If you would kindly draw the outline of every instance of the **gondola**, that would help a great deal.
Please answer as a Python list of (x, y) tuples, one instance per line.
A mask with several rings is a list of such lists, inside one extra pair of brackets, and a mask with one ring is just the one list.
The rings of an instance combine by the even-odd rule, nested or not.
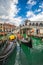
[(25, 38), (27, 39), (22, 39), (21, 42), (21, 44), (23, 44), (31, 48), (32, 48), (32, 39), (30, 37), (29, 39)]
[(0, 48), (1, 48), (0, 51), (0, 62), (5, 60), (12, 52), (15, 48), (16, 46), (16, 45), (15, 41), (9, 42), (11, 41), (4, 41), (3, 46), (1, 43)]
[(32, 37), (32, 42), (33, 40), (32, 44), (32, 48), (27, 47), (24, 42), (22, 43), (21, 47), (24, 53), (25, 56), (26, 54), (26, 59), (30, 61), (27, 61), (30, 63), (27, 65), (43, 65), (43, 59), (42, 61), (43, 57), (43, 42), (40, 42), (42, 41), (38, 38)]

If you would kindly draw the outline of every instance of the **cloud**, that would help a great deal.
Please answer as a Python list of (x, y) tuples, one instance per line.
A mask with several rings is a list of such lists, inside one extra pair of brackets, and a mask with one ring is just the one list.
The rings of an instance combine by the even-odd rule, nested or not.
[(2, 15), (1, 17), (0, 15), (0, 19), (8, 19), (8, 16)]
[(23, 19), (20, 17), (16, 18), (13, 20), (17, 23), (15, 23), (18, 27), (20, 25)]
[(26, 9), (27, 7), (27, 9), (31, 9), (34, 5), (36, 5), (37, 2), (34, 0), (28, 0), (27, 3)]
[(18, 25), (21, 21), (23, 19), (21, 17), (17, 17), (15, 19), (15, 15), (16, 17), (18, 13), (20, 9), (19, 7), (18, 9), (17, 3), (18, 5), (18, 0), (0, 0), (0, 21), (3, 22), (9, 22), (10, 23), (11, 21), (12, 25), (14, 23)]
[(19, 12), (20, 8), (18, 8), (16, 7), (18, 6), (13, 3), (15, 2), (11, 3), (9, 11), (9, 16), (10, 18), (16, 16), (17, 13)]
[(34, 13), (37, 12), (41, 12), (41, 9), (40, 8), (36, 10), (35, 9)]
[[(23, 18), (21, 17), (18, 17), (10, 19), (11, 20), (10, 23), (14, 24), (17, 26), (19, 26), (23, 20)], [(12, 23), (12, 22), (13, 22), (14, 23)]]
[(37, 12), (40, 12), (41, 10), (42, 9), (38, 9)]
[(36, 4), (36, 1), (32, 0), (28, 0), (27, 4), (32, 5), (32, 6)]
[(20, 8), (17, 7), (18, 1), (19, 0), (14, 1), (16, 0), (13, 0), (11, 3), (9, 11), (10, 11), (9, 14), (10, 23), (11, 21), (13, 25), (14, 24), (18, 26), (21, 22), (22, 21), (22, 17), (17, 17), (15, 19), (15, 15), (16, 17), (18, 13), (20, 9)]
[(39, 4), (39, 7), (43, 9), (43, 1), (40, 6)]
[(33, 12), (32, 11), (28, 11), (26, 17), (30, 17), (28, 18), (35, 16)]
[[(43, 21), (43, 12), (38, 13), (40, 14), (35, 15), (32, 11), (28, 11), (26, 16), (29, 16), (27, 18), (32, 21)], [(30, 16), (32, 17), (29, 17)]]
[(18, 4), (18, 0), (11, 0), (10, 1), (15, 3), (13, 4)]
[(8, 15), (8, 10), (10, 6), (9, 3), (10, 5), (10, 1), (8, 0), (0, 0), (0, 15)]
[(36, 16), (34, 16), (30, 18), (28, 18), (29, 20), (34, 21), (43, 21), (43, 12), (40, 13), (36, 15), (34, 13), (33, 15), (34, 15)]

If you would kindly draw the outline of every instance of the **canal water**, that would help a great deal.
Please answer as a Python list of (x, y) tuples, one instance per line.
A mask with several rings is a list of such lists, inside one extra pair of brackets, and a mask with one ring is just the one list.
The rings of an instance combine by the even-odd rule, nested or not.
[[(3, 61), (2, 65), (43, 65), (43, 42), (41, 42), (41, 39), (33, 38), (32, 37), (33, 43), (33, 48), (31, 49), (28, 47), (24, 45), (21, 45), (21, 48), (20, 46), (18, 42), (17, 41), (17, 46), (7, 59)], [(1, 65), (1, 64), (0, 63), (0, 65)]]
[[(4, 60), (4, 63), (3, 61), (2, 65), (28, 65), (28, 61), (25, 54), (24, 53), (18, 42), (17, 43), (17, 48), (14, 49), (14, 50), (6, 60)], [(1, 65), (1, 64), (0, 63), (0, 65)]]

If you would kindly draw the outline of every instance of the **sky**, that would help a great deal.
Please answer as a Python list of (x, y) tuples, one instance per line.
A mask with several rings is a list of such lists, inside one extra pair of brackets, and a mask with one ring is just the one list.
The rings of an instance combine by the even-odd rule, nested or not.
[(1, 23), (5, 22), (13, 24), (19, 26), (20, 24), (24, 24), (22, 23), (27, 19), (31, 21), (43, 21), (43, 0), (0, 0), (0, 22), (3, 22)]

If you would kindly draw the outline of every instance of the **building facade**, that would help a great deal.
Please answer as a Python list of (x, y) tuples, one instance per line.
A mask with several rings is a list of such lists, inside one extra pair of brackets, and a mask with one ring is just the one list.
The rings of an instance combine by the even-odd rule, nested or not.
[(43, 26), (43, 21), (35, 21), (25, 20), (24, 23), (25, 21), (24, 25), (28, 25), (37, 26)]
[(8, 23), (0, 23), (0, 34), (4, 33), (2, 34), (6, 33), (6, 34), (13, 31), (14, 30), (16, 26)]
[(25, 20), (23, 25), (21, 27), (21, 31), (22, 33), (26, 33), (26, 34), (30, 32), (30, 30), (34, 30), (33, 34), (36, 34), (38, 30), (38, 34), (43, 34), (43, 21), (35, 21)]

